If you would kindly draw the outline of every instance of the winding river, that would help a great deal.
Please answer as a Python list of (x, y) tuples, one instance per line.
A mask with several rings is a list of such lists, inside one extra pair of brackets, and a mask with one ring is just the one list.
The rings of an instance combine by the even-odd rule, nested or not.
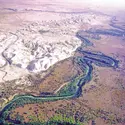
[[(0, 117), (1, 115), (1, 122), (4, 123), (8, 118), (8, 116), (11, 110), (16, 108), (25, 104), (34, 103), (36, 103), (48, 101), (53, 101), (66, 99), (70, 99), (75, 98), (80, 96), (82, 92), (82, 88), (84, 84), (88, 83), (92, 78), (92, 73), (93, 69), (92, 64), (94, 64), (101, 67), (105, 67), (118, 68), (118, 61), (115, 59), (104, 54), (100, 52), (92, 52), (86, 51), (84, 50), (82, 45), (75, 51), (81, 54), (83, 54), (83, 56), (78, 56), (74, 57), (75, 59), (75, 63), (77, 63), (79, 67), (83, 70), (84, 74), (83, 76), (80, 76), (76, 78), (73, 78), (75, 79), (67, 84), (69, 85), (66, 85), (57, 92), (56, 95), (42, 97), (38, 96), (28, 95), (22, 95), (14, 97), (3, 109), (1, 112)], [(103, 29), (94, 30), (94, 31), (90, 29), (91, 30), (84, 31), (90, 34), (94, 34), (109, 35), (121, 37), (125, 34), (125, 30), (116, 25), (115, 24), (112, 20), (110, 25), (115, 29), (111, 29), (101, 30)], [(78, 33), (81, 32), (80, 30), (79, 32), (77, 32), (76, 36), (88, 46), (92, 46), (93, 44), (92, 42), (83, 36), (82, 36)], [(14, 123), (15, 125), (17, 124), (15, 123)]]

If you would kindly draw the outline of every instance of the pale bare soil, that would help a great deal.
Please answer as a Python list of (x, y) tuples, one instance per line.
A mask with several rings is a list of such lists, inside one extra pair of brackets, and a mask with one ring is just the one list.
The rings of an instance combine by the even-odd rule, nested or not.
[[(123, 8), (119, 9), (102, 7), (93, 5), (87, 2), (81, 3), (83, 4), (61, 2), (53, 0), (49, 0), (45, 1), (38, 0), (34, 4), (34, 1), (30, 0), (23, 1), (15, 0), (0, 0), (0, 68), (0, 106), (1, 108), (17, 94), (22, 94), (31, 93), (35, 95), (39, 95), (38, 87), (40, 83), (40, 90), (54, 92), (58, 91), (66, 82), (64, 79), (63, 82), (54, 85), (52, 89), (51, 88), (52, 84), (48, 85), (50, 81), (55, 78), (57, 81), (63, 78), (59, 76), (51, 76), (47, 79), (44, 80), (44, 84), (43, 87), (41, 81), (50, 67), (57, 62), (73, 56), (75, 50), (81, 45), (81, 41), (75, 37), (76, 31), (83, 29), (83, 30), (91, 28), (112, 28), (108, 25), (112, 15), (113, 16), (116, 15), (120, 22), (124, 22), (124, 12)], [(17, 112), (25, 117), (25, 121), (29, 121), (28, 116), (35, 115), (34, 111), (37, 110), (38, 115), (44, 119), (47, 120), (57, 113), (54, 113), (60, 109), (68, 114), (72, 108), (73, 116), (77, 111), (85, 117), (85, 125), (91, 125), (93, 120), (95, 121), (96, 125), (108, 125), (116, 123), (118, 125), (124, 125), (125, 123), (125, 80), (124, 76), (125, 72), (125, 50), (125, 38), (120, 38), (108, 36), (100, 36), (103, 37), (99, 40), (92, 40), (94, 47), (84, 48), (87, 50), (95, 51), (99, 51), (105, 54), (113, 57), (120, 60), (119, 67), (120, 68), (116, 70), (107, 68), (101, 68), (94, 65), (93, 75), (93, 79), (87, 84), (83, 87), (82, 97), (72, 100), (62, 100), (54, 102), (46, 102), (42, 104), (35, 104), (27, 105), (18, 108), (13, 111), (12, 118)], [(62, 72), (63, 70), (57, 67), (58, 71)], [(82, 13), (73, 13), (71, 12), (84, 12)], [(110, 15), (102, 14), (102, 12), (108, 14)], [(63, 66), (66, 73), (65, 65)], [(3, 53), (5, 56), (4, 58), (2, 55)], [(44, 114), (42, 116), (39, 114)]]

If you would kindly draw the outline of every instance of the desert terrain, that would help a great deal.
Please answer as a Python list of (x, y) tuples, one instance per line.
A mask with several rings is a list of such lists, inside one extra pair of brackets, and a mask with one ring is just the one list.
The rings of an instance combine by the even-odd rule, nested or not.
[(113, 7), (111, 2), (105, 1), (103, 5), (99, 0), (79, 1), (72, 1), (46, 0), (48, 1), (40, 0), (35, 1), (31, 0), (22, 1), (16, 0), (0, 0), (0, 125), (7, 125), (73, 125), (125, 125), (125, 44), (125, 6), (124, 1), (120, 0), (118, 4), (115, 0)]

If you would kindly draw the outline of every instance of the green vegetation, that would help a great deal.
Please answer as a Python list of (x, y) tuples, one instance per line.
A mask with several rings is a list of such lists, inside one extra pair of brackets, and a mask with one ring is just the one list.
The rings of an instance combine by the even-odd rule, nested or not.
[(75, 95), (75, 94), (77, 91), (79, 87), (78, 88), (77, 84), (80, 78), (79, 77), (77, 78), (68, 84), (63, 87), (57, 94), (57, 95), (62, 96)]
[[(56, 115), (52, 117), (46, 122), (41, 119), (39, 118), (41, 117), (31, 116), (30, 117), (30, 121), (32, 122), (26, 124), (29, 125), (84, 125), (84, 124), (78, 121), (76, 122), (74, 118), (72, 117), (67, 117), (64, 115), (59, 114), (57, 115)], [(41, 116), (43, 117), (42, 114)]]
[(40, 115), (36, 115), (32, 116), (31, 114), (28, 118), (29, 118), (30, 122), (35, 123), (44, 123), (45, 121), (44, 122), (45, 116), (44, 114), (38, 114)]
[(1, 121), (0, 123), (3, 123), (0, 125), (4, 125), (2, 124), (7, 125), (84, 125), (84, 123), (77, 121), (72, 117), (70, 116), (71, 117), (66, 117), (66, 115), (59, 114), (52, 117), (47, 121), (44, 120), (44, 115), (40, 114), (42, 115), (36, 116), (37, 115), (31, 116), (29, 116), (30, 121), (27, 123), (23, 123), (23, 120), (20, 119), (20, 116), (16, 116), (19, 118), (17, 120), (17, 117), (14, 121), (16, 122), (14, 123), (13, 124), (8, 121)]

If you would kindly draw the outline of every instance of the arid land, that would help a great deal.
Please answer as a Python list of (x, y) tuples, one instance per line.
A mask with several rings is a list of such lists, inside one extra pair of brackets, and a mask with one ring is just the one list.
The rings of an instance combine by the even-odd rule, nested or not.
[[(80, 97), (76, 98), (51, 101), (36, 103), (24, 104), (23, 106), (19, 106), (9, 111), (9, 121), (7, 118), (6, 122), (10, 123), (17, 120), (17, 115), (23, 117), (19, 124), (23, 123), (28, 124), (26, 123), (37, 121), (41, 122), (45, 121), (46, 122), (54, 116), (60, 115), (70, 116), (84, 125), (109, 125), (113, 124), (120, 125), (125, 125), (125, 77), (124, 79), (125, 71), (125, 36), (124, 9), (115, 10), (115, 8), (105, 10), (105, 7), (103, 8), (90, 5), (87, 3), (78, 4), (54, 1), (43, 1), (37, 0), (37, 2), (29, 1), (4, 1), (0, 0), (0, 111), (15, 97), (21, 95), (46, 96), (55, 95), (64, 87), (69, 84), (72, 79), (80, 76), (85, 75), (85, 71), (80, 68), (74, 60), (75, 57), (85, 57), (86, 55), (78, 52), (77, 49), (82, 46), (83, 50), (93, 52), (100, 52), (110, 57), (119, 61), (117, 68), (105, 67), (101, 67), (92, 63), (93, 70), (92, 71), (92, 79), (82, 87), (82, 92)], [(85, 31), (95, 31), (98, 29), (105, 31), (108, 29), (115, 29), (119, 31), (113, 31), (115, 35), (99, 33), (89, 33)], [(86, 43), (79, 39), (76, 35), (79, 31), (83, 31), (80, 35), (90, 40), (93, 44), (93, 46), (86, 45)], [(123, 29), (114, 28), (110, 24), (115, 15), (116, 19), (113, 23)]]

